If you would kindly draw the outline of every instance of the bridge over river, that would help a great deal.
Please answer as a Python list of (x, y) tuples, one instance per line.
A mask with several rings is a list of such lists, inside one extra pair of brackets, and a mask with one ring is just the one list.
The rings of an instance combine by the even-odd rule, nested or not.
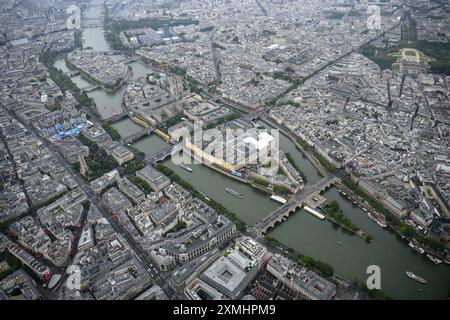
[(174, 149), (175, 145), (171, 145), (166, 148), (157, 152), (157, 153), (149, 155), (145, 158), (147, 164), (154, 164), (157, 162), (162, 161), (169, 157), (172, 153), (173, 149)]
[(256, 231), (258, 236), (261, 237), (266, 234), (269, 229), (274, 227), (277, 222), (282, 222), (298, 209), (302, 207), (306, 201), (318, 195), (333, 184), (339, 181), (337, 177), (333, 175), (329, 175), (314, 185), (306, 185), (304, 189), (298, 192), (286, 203), (273, 212), (266, 216), (255, 225), (254, 228)]
[(90, 85), (85, 87), (80, 88), (80, 90), (85, 92), (87, 93), (103, 88), (99, 85), (93, 84), (94, 85)]
[(153, 126), (148, 128), (145, 128), (131, 135), (124, 138), (122, 138), (122, 142), (127, 144), (132, 143), (146, 135), (150, 135), (154, 130)]

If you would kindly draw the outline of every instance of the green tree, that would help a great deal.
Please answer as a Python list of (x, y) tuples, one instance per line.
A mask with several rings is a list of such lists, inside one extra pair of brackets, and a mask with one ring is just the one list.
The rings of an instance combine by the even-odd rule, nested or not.
[(401, 226), (399, 230), (399, 232), (403, 235), (407, 237), (412, 236), (414, 236), (416, 234), (416, 230), (412, 226), (408, 225), (404, 224), (406, 225)]
[(289, 189), (286, 186), (278, 184), (275, 184), (273, 187), (273, 191), (278, 194), (285, 195), (287, 195), (289, 193)]
[(102, 121), (101, 125), (110, 136), (111, 136), (112, 140), (116, 141), (120, 140), (121, 137), (118, 131), (113, 127), (106, 121)]
[(313, 258), (308, 256), (304, 256), (302, 260), (303, 260), (303, 262), (306, 266), (310, 268), (314, 267), (315, 263), (314, 259)]
[(333, 276), (334, 272), (334, 270), (332, 266), (326, 263), (319, 260), (316, 263), (316, 268), (322, 275), (326, 277), (330, 277)]
[(333, 200), (330, 204), (331, 209), (334, 211), (338, 211), (340, 209), (339, 204), (336, 200)]
[(352, 284), (357, 287), (360, 287), (360, 281), (357, 277), (353, 279)]
[(269, 182), (266, 180), (262, 178), (258, 177), (253, 177), (252, 179), (251, 177), (252, 182), (259, 185), (266, 187), (270, 186), (269, 185)]

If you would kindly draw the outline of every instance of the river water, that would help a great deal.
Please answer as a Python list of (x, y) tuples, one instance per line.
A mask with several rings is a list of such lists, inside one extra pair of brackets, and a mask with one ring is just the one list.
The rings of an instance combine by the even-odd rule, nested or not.
[[(267, 234), (277, 239), (282, 243), (304, 254), (328, 263), (334, 267), (335, 272), (350, 280), (357, 278), (361, 280), (367, 279), (366, 269), (370, 265), (378, 265), (381, 270), (381, 289), (387, 294), (397, 299), (445, 299), (450, 289), (450, 267), (446, 265), (436, 265), (412, 249), (393, 233), (382, 228), (368, 218), (362, 210), (344, 197), (334, 187), (323, 194), (329, 202), (336, 200), (342, 210), (359, 228), (373, 236), (373, 241), (369, 244), (363, 239), (348, 232), (326, 221), (322, 221), (314, 217), (302, 209), (298, 211), (286, 221)], [(423, 285), (410, 279), (404, 274), (407, 269), (427, 279), (428, 285)], [(344, 245), (338, 245), (338, 241)]]
[[(301, 209), (287, 220), (269, 232), (269, 236), (274, 237), (285, 245), (293, 248), (301, 253), (331, 264), (334, 268), (335, 272), (350, 280), (357, 278), (364, 281), (367, 277), (366, 270), (369, 265), (378, 265), (381, 269), (381, 289), (387, 294), (398, 299), (446, 299), (450, 290), (450, 267), (446, 265), (435, 265), (423, 256), (414, 251), (404, 242), (389, 231), (382, 228), (367, 218), (364, 212), (338, 193), (334, 187), (322, 194), (330, 201), (336, 200), (345, 214), (364, 231), (372, 235), (374, 239), (370, 244), (358, 237), (348, 233), (326, 221), (319, 220)], [(269, 195), (260, 192), (245, 184), (223, 175), (203, 165), (191, 165), (194, 172), (190, 173), (166, 159), (164, 164), (193, 185), (208, 197), (222, 204), (247, 224), (252, 225), (278, 207), (278, 204), (269, 199)], [(99, 89), (87, 94), (94, 99), (101, 117), (108, 118), (116, 112), (121, 112), (121, 100), (125, 90), (125, 86), (111, 94)], [(307, 159), (285, 135), (280, 134), (280, 146), (285, 152), (289, 152), (307, 177), (309, 183), (313, 184), (323, 178)], [(84, 44), (100, 51), (111, 51), (104, 37), (102, 28), (91, 28), (83, 30)], [(147, 154), (152, 154), (167, 147), (166, 143), (156, 135), (149, 135), (135, 142), (133, 146)], [(128, 136), (142, 129), (128, 118), (112, 124), (122, 136)], [(428, 285), (422, 285), (406, 277), (405, 273), (408, 269), (428, 280)], [(140, 63), (131, 63), (134, 79), (143, 75), (149, 70)], [(87, 10), (86, 16), (92, 19), (100, 16), (102, 8), (94, 7)], [(81, 88), (91, 86), (88, 82), (79, 76), (71, 78)], [(237, 198), (224, 191), (228, 186), (243, 195), (244, 199)], [(65, 72), (69, 72), (62, 58), (55, 62), (55, 66)], [(115, 59), (122, 59), (122, 56), (111, 56)], [(338, 241), (344, 244), (339, 246)]]
[[(251, 187), (250, 185), (242, 183), (234, 179), (224, 175), (206, 166), (198, 164), (193, 164), (189, 165), (194, 171), (191, 173), (175, 164), (169, 159), (164, 162), (165, 165), (173, 170), (181, 177), (186, 180), (207, 196), (222, 204), (229, 210), (234, 213), (247, 224), (252, 225), (278, 207), (278, 204), (270, 199), (269, 195), (261, 192)], [(228, 187), (242, 194), (244, 198), (240, 199), (226, 192), (226, 187)]]

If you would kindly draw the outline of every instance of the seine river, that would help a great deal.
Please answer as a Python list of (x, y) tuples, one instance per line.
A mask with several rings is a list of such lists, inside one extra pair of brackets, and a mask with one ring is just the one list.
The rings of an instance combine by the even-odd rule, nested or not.
[[(367, 277), (366, 270), (369, 265), (378, 265), (381, 269), (381, 289), (387, 294), (397, 299), (446, 299), (450, 291), (450, 267), (446, 265), (436, 265), (410, 248), (394, 234), (368, 219), (364, 212), (338, 193), (334, 187), (323, 193), (328, 202), (336, 200), (345, 214), (360, 228), (374, 237), (372, 243), (367, 243), (362, 239), (348, 233), (326, 221), (319, 220), (303, 210), (299, 210), (287, 220), (269, 232), (269, 236), (274, 237), (285, 245), (291, 247), (301, 253), (326, 262), (333, 266), (336, 273), (350, 280), (357, 278), (364, 281)], [(190, 173), (174, 164), (169, 159), (163, 163), (188, 181), (208, 197), (222, 204), (246, 223), (252, 225), (278, 207), (278, 204), (270, 200), (268, 195), (260, 192), (245, 184), (223, 175), (203, 165), (191, 165), (194, 172)], [(102, 118), (107, 118), (121, 111), (121, 100), (126, 88), (124, 86), (111, 95), (102, 90), (96, 90), (88, 94), (95, 102)], [(314, 167), (286, 136), (280, 135), (280, 148), (291, 154), (297, 164), (307, 176), (308, 182), (314, 184), (322, 178), (320, 174)], [(110, 48), (105, 40), (102, 28), (89, 28), (84, 30), (84, 47), (91, 47), (99, 51), (109, 52)], [(166, 143), (156, 135), (149, 135), (135, 142), (133, 146), (147, 154), (152, 154), (167, 147)], [(112, 124), (122, 136), (128, 136), (142, 129), (128, 118)], [(143, 75), (149, 70), (138, 62), (129, 64), (133, 70), (133, 80)], [(411, 271), (427, 279), (428, 285), (422, 285), (406, 277), (405, 271)], [(85, 16), (91, 19), (100, 18), (101, 7), (93, 7), (88, 9)], [(78, 75), (71, 79), (81, 88), (90, 87), (89, 83)], [(243, 194), (244, 199), (239, 199), (225, 192), (227, 186)], [(55, 66), (69, 73), (63, 59), (56, 61)], [(119, 60), (125, 58), (121, 56), (111, 56)]]

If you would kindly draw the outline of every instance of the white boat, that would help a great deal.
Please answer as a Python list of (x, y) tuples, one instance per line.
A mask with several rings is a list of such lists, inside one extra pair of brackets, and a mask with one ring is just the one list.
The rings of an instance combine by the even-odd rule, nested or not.
[(288, 201), (287, 200), (279, 196), (273, 195), (269, 198), (271, 199), (282, 204), (284, 204)]
[(430, 255), (431, 254), (428, 254), (426, 255), (428, 259), (429, 259), (436, 264), (441, 264), (442, 262), (443, 261), (435, 257)]
[(325, 216), (322, 214), (311, 208), (307, 206), (304, 206), (304, 208), (306, 211), (310, 213), (314, 216), (320, 219), (320, 220), (324, 220)]
[(421, 254), (422, 254), (426, 251), (424, 249), (420, 247), (415, 245), (411, 242), (410, 241), (408, 245), (413, 249)]
[(376, 219), (376, 223), (383, 228), (386, 228), (387, 226), (387, 224), (381, 221), (377, 220)]
[(383, 228), (386, 228), (387, 226), (384, 216), (376, 212), (374, 214), (370, 213), (368, 213), (369, 217), (380, 226)]
[(242, 199), (244, 198), (241, 194), (234, 190), (230, 188), (226, 188), (226, 191), (232, 195), (238, 198)]
[(193, 172), (192, 168), (189, 167), (182, 164), (181, 166), (180, 164), (180, 167), (191, 173)]
[(405, 272), (408, 277), (414, 280), (423, 284), (426, 284), (427, 282), (427, 280), (414, 274), (414, 273), (410, 271), (407, 271)]

